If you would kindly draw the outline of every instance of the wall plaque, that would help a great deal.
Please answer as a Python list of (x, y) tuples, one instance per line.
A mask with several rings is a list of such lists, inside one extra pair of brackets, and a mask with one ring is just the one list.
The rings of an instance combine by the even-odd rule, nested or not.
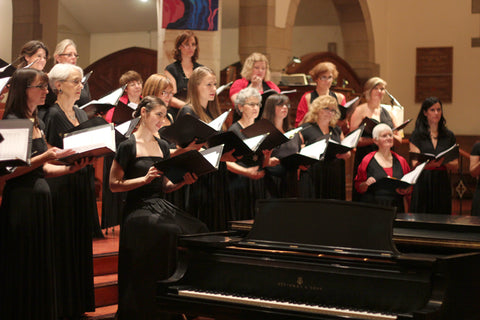
[(432, 96), (436, 96), (442, 100), (442, 102), (452, 102), (452, 89), (453, 67), (453, 47), (433, 47), (431, 48), (417, 48), (416, 67), (415, 92), (415, 102), (421, 103), (426, 98)]

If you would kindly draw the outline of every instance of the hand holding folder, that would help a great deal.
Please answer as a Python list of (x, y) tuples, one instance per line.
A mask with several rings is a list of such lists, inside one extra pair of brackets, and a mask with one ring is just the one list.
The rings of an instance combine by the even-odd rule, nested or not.
[(442, 164), (444, 164), (452, 161), (458, 158), (459, 156), (459, 146), (458, 144), (454, 144), (454, 145), (436, 155), (428, 153), (421, 153), (411, 152), (409, 153), (411, 161), (412, 160), (416, 160), (420, 162), (431, 161), (436, 161), (443, 157), (444, 158)]

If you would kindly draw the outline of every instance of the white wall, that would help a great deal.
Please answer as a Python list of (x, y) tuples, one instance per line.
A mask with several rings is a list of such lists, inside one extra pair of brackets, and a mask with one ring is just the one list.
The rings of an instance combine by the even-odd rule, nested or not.
[(337, 45), (337, 55), (343, 57), (344, 50), (343, 49), (343, 39), (340, 26), (296, 26), (293, 28), (292, 41), (292, 55), (300, 57), (306, 54), (314, 52), (321, 52), (328, 51), (328, 42), (335, 42)]
[[(455, 134), (479, 135), (480, 104), (477, 93), (480, 86), (480, 48), (471, 48), (471, 37), (480, 37), (480, 14), (471, 14), (471, 1), (406, 0), (398, 1), (369, 0), (368, 4), (373, 26), (375, 42), (375, 58), (380, 67), (380, 76), (388, 82), (388, 89), (406, 108), (406, 118), (415, 118), (420, 107), (420, 103), (415, 103), (416, 47), (436, 47), (453, 46), (453, 92), (452, 103), (444, 103), (444, 112), (448, 126)], [(411, 132), (414, 126), (410, 125), (405, 131)]]
[(7, 62), (10, 63), (12, 59), (12, 25), (13, 21), (12, 12), (12, 2), (9, 0), (1, 0), (0, 3), (0, 44), (1, 42), (0, 51), (0, 57)]

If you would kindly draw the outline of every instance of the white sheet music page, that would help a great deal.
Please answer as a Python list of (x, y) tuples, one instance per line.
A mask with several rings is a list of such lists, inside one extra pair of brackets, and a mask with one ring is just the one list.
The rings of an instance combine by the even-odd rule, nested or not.
[(211, 122), (207, 124), (212, 128), (217, 131), (220, 131), (222, 127), (223, 124), (227, 118), (230, 111), (230, 109), (227, 111), (226, 111), (215, 119), (211, 121)]
[(200, 152), (209, 163), (214, 167), (218, 169), (219, 162), (222, 155), (224, 145), (223, 144), (204, 150), (200, 151)]
[(256, 151), (257, 149), (269, 134), (270, 133), (267, 133), (253, 137), (245, 139), (243, 141), (252, 151)]
[(418, 178), (422, 172), (427, 162), (424, 162), (416, 167), (415, 169), (408, 173), (404, 175), (401, 179), (403, 181), (413, 185), (414, 184), (415, 184)]
[(106, 124), (88, 130), (76, 132), (72, 134), (67, 136), (63, 138), (64, 149), (72, 149), (79, 153), (106, 147), (115, 152), (116, 151), (115, 144), (115, 136), (113, 126), (112, 124)]
[(355, 148), (357, 144), (360, 137), (361, 132), (362, 134), (362, 129), (361, 131), (360, 128), (354, 131), (343, 139), (341, 142), (342, 145), (352, 148)]
[(319, 160), (321, 156), (325, 151), (327, 146), (327, 142), (326, 138), (316, 142), (302, 148), (299, 153), (305, 156), (315, 159)]
[(21, 159), (20, 160), (26, 161), (28, 157), (29, 128), (10, 128), (8, 129), (0, 129), (0, 132), (5, 139), (0, 143), (0, 161)]

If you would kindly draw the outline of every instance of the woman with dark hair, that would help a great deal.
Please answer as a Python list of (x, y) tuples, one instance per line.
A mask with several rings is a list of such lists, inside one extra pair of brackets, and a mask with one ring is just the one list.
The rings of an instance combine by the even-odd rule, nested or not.
[(38, 70), (42, 72), (48, 59), (48, 50), (44, 43), (35, 39), (24, 44), (21, 50), (19, 55), (15, 61), (17, 62), (13, 65), (18, 69), (23, 68), (28, 65), (32, 64), (30, 67)]
[[(309, 169), (301, 174), (300, 183), (300, 195), (305, 198), (332, 199), (345, 200), (345, 160), (351, 156), (350, 152), (342, 154), (337, 154), (335, 158), (322, 160), (309, 167)], [(323, 138), (327, 138), (335, 141), (340, 144), (344, 137), (341, 127), (337, 126), (337, 121), (340, 116), (337, 99), (328, 95), (324, 95), (315, 99), (311, 105), (310, 109), (304, 119), (301, 132), (306, 146)]]
[(475, 178), (477, 178), (477, 183), (473, 197), (471, 211), (471, 216), (480, 216), (480, 178), (479, 180), (480, 172), (480, 142), (476, 142), (473, 147), (470, 156), (470, 174)]
[(168, 110), (169, 112), (175, 119), (179, 110), (185, 105), (185, 101), (187, 97), (187, 91), (188, 83), (193, 71), (201, 65), (197, 63), (199, 52), (198, 38), (192, 31), (186, 30), (176, 37), (173, 55), (175, 62), (165, 67), (165, 74), (172, 84), (174, 95), (171, 100)]
[[(421, 213), (428, 213), (451, 214), (452, 204), (451, 185), (447, 170), (455, 170), (458, 166), (458, 159), (443, 164), (443, 157), (435, 161), (430, 161), (422, 172), (413, 189), (410, 212)], [(434, 97), (429, 97), (423, 101), (422, 105), (416, 120), (415, 128), (410, 137), (410, 152), (423, 153), (428, 153), (436, 155), (452, 146), (456, 143), (456, 139), (453, 133), (446, 126), (446, 121), (443, 115), (442, 104), (438, 98)], [(413, 159), (412, 164), (414, 167), (419, 163)]]
[(37, 106), (44, 103), (48, 89), (48, 77), (43, 72), (31, 68), (18, 70), (12, 75), (10, 90), (3, 119), (30, 119), (33, 123), (31, 156), (31, 165), (23, 167), (18, 167), (10, 174), (1, 178), (7, 180), (4, 188), (0, 210), (0, 250), (2, 257), (0, 261), (0, 313), (4, 319), (30, 319), (57, 320), (56, 287), (56, 262), (54, 223), (54, 214), (50, 189), (45, 179), (46, 175), (51, 177), (74, 172), (84, 167), (85, 161), (69, 167), (51, 164), (50, 161), (72, 154), (72, 150), (64, 150), (54, 147), (49, 149), (42, 133), (44, 128), (43, 122), (37, 118)]
[(175, 185), (153, 166), (154, 163), (171, 157), (167, 143), (156, 136), (166, 118), (167, 109), (162, 100), (156, 97), (148, 96), (143, 98), (135, 112), (135, 117), (140, 117), (138, 128), (128, 139), (119, 145), (110, 173), (110, 187), (113, 192), (127, 192), (126, 201), (120, 235), (118, 279), (119, 287), (118, 319), (165, 319), (169, 317), (160, 313), (155, 302), (156, 281), (163, 280), (170, 276), (176, 267), (177, 255), (177, 236), (183, 234), (207, 232), (205, 225), (165, 200), (164, 193), (173, 191), (196, 181), (196, 177), (188, 172), (184, 177), (184, 181)]
[[(95, 172), (92, 165), (93, 159), (89, 159), (86, 167), (73, 174), (47, 179), (52, 193), (53, 203), (55, 214), (54, 221), (56, 245), (56, 251), (59, 256), (59, 265), (57, 269), (57, 288), (59, 316), (70, 318), (80, 317), (83, 313), (95, 310), (93, 281), (92, 237), (103, 237), (99, 224), (94, 180)], [(81, 68), (72, 64), (56, 64), (49, 73), (50, 86), (56, 92), (57, 100), (55, 104), (51, 106), (45, 118), (46, 127), (45, 131), (47, 142), (51, 145), (63, 149), (63, 134), (88, 120), (87, 114), (73, 103), (78, 100), (83, 86), (82, 82), (83, 72)]]
[[(269, 166), (265, 167), (265, 176), (264, 181), (267, 198), (275, 198), (298, 197), (298, 167), (287, 167), (281, 164), (279, 158), (288, 155), (293, 154), (300, 151), (303, 140), (302, 136), (298, 132), (291, 137), (289, 141), (273, 149), (269, 162)], [(265, 103), (264, 111), (262, 118), (271, 121), (280, 132), (285, 133), (290, 129), (289, 125), (288, 116), (290, 108), (290, 100), (287, 95), (279, 94), (273, 94), (268, 97)]]

